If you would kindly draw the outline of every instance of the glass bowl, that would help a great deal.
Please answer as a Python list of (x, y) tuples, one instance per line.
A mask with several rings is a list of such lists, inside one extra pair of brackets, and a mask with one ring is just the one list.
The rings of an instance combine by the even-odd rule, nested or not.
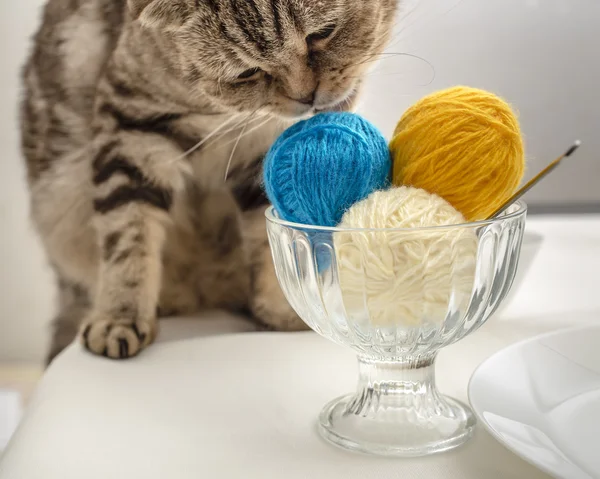
[(343, 448), (367, 453), (391, 456), (419, 456), (448, 450), (461, 445), (472, 436), (476, 420), (469, 406), (438, 393), (435, 381), (434, 366), (439, 349), (458, 341), (479, 328), (493, 314), (510, 290), (518, 265), (527, 209), (523, 202), (513, 204), (502, 216), (493, 220), (449, 226), (411, 229), (348, 229), (317, 227), (292, 223), (280, 220), (272, 207), (266, 211), (268, 236), (278, 280), (289, 303), (308, 326), (322, 336), (355, 351), (358, 357), (359, 374), (357, 390), (326, 405), (319, 416), (319, 431), (325, 439)]

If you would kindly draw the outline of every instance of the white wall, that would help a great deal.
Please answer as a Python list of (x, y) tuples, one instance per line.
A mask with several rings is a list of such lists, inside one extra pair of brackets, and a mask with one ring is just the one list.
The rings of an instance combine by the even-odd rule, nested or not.
[(28, 219), (28, 198), (24, 183), (24, 172), (19, 152), (19, 138), (17, 126), (17, 100), (19, 96), (19, 74), (28, 44), (28, 38), (35, 28), (41, 0), (21, 0), (14, 2), (2, 0), (0, 4), (0, 46), (2, 50), (0, 58), (0, 140), (2, 147), (2, 157), (0, 161), (0, 359), (27, 360), (38, 360), (43, 356), (47, 334), (47, 323), (52, 313), (53, 301), (53, 291), (50, 286), (51, 277), (39, 244)]
[[(361, 111), (389, 136), (404, 109), (430, 91), (461, 83), (492, 90), (506, 97), (519, 110), (526, 141), (531, 175), (556, 157), (577, 138), (585, 142), (579, 153), (529, 195), (529, 201), (539, 203), (589, 202), (600, 203), (600, 62), (598, 28), (600, 24), (600, 2), (592, 0), (406, 0), (405, 17), (399, 22), (397, 39), (388, 51), (410, 53), (424, 58), (436, 68), (436, 78), (430, 85), (431, 71), (423, 61), (401, 56), (386, 59), (373, 74)], [(35, 27), (41, 0), (20, 0), (14, 3), (3, 0), (0, 6), (0, 42), (2, 50), (0, 76), (0, 137), (4, 155), (0, 164), (0, 358), (38, 360), (43, 354), (47, 331), (46, 324), (52, 314), (53, 295), (48, 269), (27, 218), (28, 202), (23, 180), (24, 175), (19, 155), (16, 121), (16, 103), (19, 87), (17, 74), (25, 54), (28, 37)]]
[(426, 87), (418, 86), (430, 82), (432, 70), (422, 61), (399, 57), (384, 60), (372, 75), (371, 87), (364, 103), (363, 112), (390, 135), (403, 110), (429, 92), (457, 84), (461, 84), (488, 89), (504, 96), (519, 112), (528, 155), (528, 174), (532, 176), (567, 149), (578, 138), (584, 143), (576, 156), (535, 188), (526, 198), (531, 203), (600, 203), (600, 23), (600, 1), (589, 0), (409, 0), (408, 10), (417, 3), (416, 12), (400, 22), (399, 42), (388, 49), (392, 52), (407, 52), (424, 58), (436, 68), (436, 79)]

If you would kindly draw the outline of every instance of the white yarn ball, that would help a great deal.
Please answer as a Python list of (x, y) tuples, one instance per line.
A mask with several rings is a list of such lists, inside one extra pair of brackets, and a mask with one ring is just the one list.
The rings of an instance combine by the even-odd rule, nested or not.
[(345, 309), (349, 316), (366, 320), (377, 326), (416, 326), (426, 323), (439, 323), (444, 320), (450, 308), (451, 299), (455, 309), (465, 307), (470, 298), (474, 280), (478, 242), (474, 228), (447, 228), (420, 230), (414, 228), (462, 224), (465, 220), (461, 213), (440, 197), (417, 188), (404, 186), (374, 193), (348, 210), (340, 223), (340, 228), (404, 228), (398, 231), (368, 231), (336, 232), (334, 238), (340, 285)]

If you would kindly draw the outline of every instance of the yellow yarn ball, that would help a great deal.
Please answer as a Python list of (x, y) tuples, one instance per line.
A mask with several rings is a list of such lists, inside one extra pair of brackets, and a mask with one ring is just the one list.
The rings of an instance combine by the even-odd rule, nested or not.
[(466, 220), (455, 208), (438, 196), (417, 188), (401, 187), (373, 193), (366, 199), (352, 206), (345, 214), (339, 226), (343, 228), (378, 229), (374, 231), (357, 231), (335, 232), (334, 239), (340, 289), (346, 314), (355, 320), (381, 327), (412, 327), (424, 324), (441, 324), (452, 308), (464, 312), (470, 300), (475, 275), (478, 240), (474, 229), (469, 227), (420, 229), (426, 227), (461, 224)]
[(510, 106), (496, 95), (479, 89), (458, 86), (432, 94), (422, 99), (408, 110), (397, 125), (390, 147), (394, 161), (393, 181), (396, 186), (408, 185), (424, 189), (445, 199), (463, 214), (468, 221), (485, 219), (514, 194), (524, 175), (525, 165), (523, 141), (518, 121)]

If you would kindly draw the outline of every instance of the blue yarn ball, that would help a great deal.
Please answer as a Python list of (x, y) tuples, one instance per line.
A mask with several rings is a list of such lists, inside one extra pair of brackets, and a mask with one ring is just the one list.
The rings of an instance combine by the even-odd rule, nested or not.
[(264, 184), (267, 195), (280, 217), (288, 221), (302, 224), (333, 227), (339, 223), (345, 211), (357, 202), (369, 196), (372, 192), (389, 186), (392, 161), (387, 142), (379, 130), (365, 119), (352, 113), (323, 113), (295, 124), (284, 132), (273, 145), (265, 158), (264, 171)]

